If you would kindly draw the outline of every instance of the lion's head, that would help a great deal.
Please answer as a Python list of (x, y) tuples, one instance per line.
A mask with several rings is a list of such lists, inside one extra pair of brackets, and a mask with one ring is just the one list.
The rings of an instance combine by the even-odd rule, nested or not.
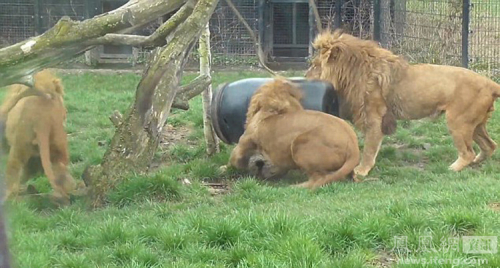
[(63, 84), (60, 79), (55, 76), (52, 71), (48, 69), (45, 69), (34, 74), (34, 85), (32, 89), (24, 85), (19, 84), (15, 84), (9, 87), (9, 91), (5, 98), (1, 107), (0, 108), (0, 117), (6, 116), (10, 110), (14, 107), (17, 102), (24, 97), (34, 95), (43, 96), (48, 98), (57, 99), (63, 102), (64, 90)]
[(303, 108), (300, 102), (302, 98), (302, 93), (299, 87), (294, 83), (282, 77), (274, 79), (274, 80), (263, 85), (255, 91), (251, 99), (246, 116), (246, 125), (259, 113), (263, 114), (264, 116), (287, 113), (293, 111), (302, 110)]
[(364, 129), (365, 119), (364, 103), (367, 92), (380, 91), (383, 97), (388, 94), (392, 83), (399, 80), (408, 66), (407, 61), (401, 57), (394, 54), (390, 51), (380, 47), (378, 43), (371, 40), (364, 40), (338, 30), (332, 31), (328, 30), (318, 34), (313, 43), (316, 54), (312, 60), (305, 76), (309, 79), (319, 79), (331, 82), (342, 98), (349, 103), (351, 110), (353, 123), (360, 129)]

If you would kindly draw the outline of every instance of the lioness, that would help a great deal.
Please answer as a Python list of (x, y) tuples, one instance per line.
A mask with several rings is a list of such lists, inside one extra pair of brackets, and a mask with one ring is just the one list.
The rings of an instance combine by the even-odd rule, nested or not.
[[(69, 193), (76, 189), (76, 183), (68, 171), (69, 157), (67, 145), (67, 137), (64, 127), (66, 112), (62, 98), (62, 85), (58, 79), (53, 79), (54, 91), (49, 94), (29, 95), (20, 98), (16, 93), (9, 96), (17, 100), (10, 106), (6, 114), (5, 133), (6, 139), (9, 146), (9, 152), (6, 171), (6, 195), (4, 200), (18, 195), (20, 191), (20, 185), (28, 180), (37, 171), (40, 161), (46, 176), (47, 176), (54, 191), (53, 196), (57, 203), (64, 204), (69, 204)], [(8, 98), (5, 102), (10, 104), (12, 100)]]

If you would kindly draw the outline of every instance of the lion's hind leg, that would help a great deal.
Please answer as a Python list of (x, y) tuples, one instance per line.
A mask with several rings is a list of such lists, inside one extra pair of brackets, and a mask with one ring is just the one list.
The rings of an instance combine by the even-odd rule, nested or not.
[(474, 130), (477, 124), (469, 121), (464, 120), (463, 116), (451, 116), (447, 112), (447, 121), (448, 127), (454, 142), (454, 144), (458, 151), (458, 158), (454, 163), (449, 166), (449, 169), (455, 171), (459, 171), (469, 165), (473, 161), (475, 157), (475, 153), (473, 147), (473, 136)]
[(332, 182), (342, 180), (353, 171), (354, 167), (359, 163), (359, 159), (355, 157), (346, 158), (349, 154), (346, 150), (346, 144), (339, 142), (339, 144), (319, 138), (314, 131), (309, 131), (297, 137), (292, 144), (291, 148), (292, 152), (292, 157), (297, 167), (305, 172), (309, 176), (309, 180), (295, 186), (299, 187), (310, 188), (312, 189), (323, 186)]
[(16, 197), (20, 193), (21, 189), (21, 176), (23, 172), (23, 168), (28, 160), (29, 155), (28, 157), (27, 153), (12, 145), (9, 155), (7, 163), (6, 172), (6, 192), (3, 201), (12, 198)]
[(485, 120), (485, 121), (481, 123), (475, 128), (473, 136), (474, 141), (477, 143), (480, 148), (480, 152), (475, 158), (472, 163), (479, 163), (490, 157), (494, 152), (497, 146), (497, 145), (490, 137), (487, 131), (486, 126), (487, 120)]

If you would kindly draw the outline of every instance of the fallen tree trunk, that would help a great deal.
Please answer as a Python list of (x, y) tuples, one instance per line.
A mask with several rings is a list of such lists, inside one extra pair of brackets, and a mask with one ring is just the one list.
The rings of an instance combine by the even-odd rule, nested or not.
[(176, 95), (180, 88), (180, 83), (182, 76), (182, 71), (189, 54), (216, 7), (218, 0), (199, 0), (190, 16), (172, 32), (167, 45), (157, 50), (151, 59), (137, 87), (135, 102), (119, 125), (101, 164), (97, 166), (89, 166), (84, 173), (84, 178), (91, 191), (94, 206), (98, 206), (104, 203), (107, 192), (112, 188), (125, 176), (132, 172), (141, 173), (147, 171), (156, 151), (164, 124), (169, 114)]
[[(4, 48), (0, 48), (0, 87), (15, 83), (30, 85), (33, 83), (32, 78), (33, 73), (44, 68), (53, 66), (61, 62), (72, 58), (97, 45), (122, 43), (126, 44), (131, 43), (137, 45), (146, 44), (144, 45), (164, 44), (165, 37), (169, 32), (169, 26), (166, 24), (149, 37), (141, 37), (118, 34), (106, 36), (111, 33), (124, 33), (136, 29), (161, 16), (179, 9), (185, 4), (186, 0), (131, 0), (120, 8), (84, 21), (74, 21), (67, 17), (61, 18), (56, 25), (43, 34)], [(190, 14), (188, 5), (184, 5), (182, 15), (177, 17), (177, 21), (170, 23), (175, 26)]]

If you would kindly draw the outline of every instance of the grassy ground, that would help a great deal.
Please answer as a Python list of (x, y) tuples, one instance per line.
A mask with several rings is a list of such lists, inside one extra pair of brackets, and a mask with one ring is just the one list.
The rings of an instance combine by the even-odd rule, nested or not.
[[(468, 254), (460, 250), (442, 250), (442, 239), (472, 235), (498, 236), (500, 232), (499, 190), (500, 152), (480, 167), (469, 168), (457, 174), (446, 169), (457, 157), (443, 120), (434, 123), (427, 121), (401, 122), (395, 135), (385, 140), (376, 166), (370, 175), (380, 180), (358, 184), (337, 183), (314, 192), (287, 187), (287, 182), (271, 185), (243, 176), (233, 182), (228, 194), (213, 196), (200, 182), (229, 178), (228, 174), (220, 174), (218, 167), (227, 161), (230, 146), (223, 146), (222, 153), (210, 158), (205, 157), (202, 136), (201, 100), (197, 97), (191, 101), (191, 111), (174, 111), (168, 122), (176, 129), (192, 129), (181, 142), (160, 151), (157, 156), (169, 165), (148, 176), (131, 177), (109, 195), (110, 206), (91, 212), (82, 199), (66, 209), (52, 210), (39, 202), (29, 201), (7, 204), (12, 254), (18, 267), (310, 267), (453, 267), (451, 261), (467, 258), (481, 258), (487, 261), (482, 267), (500, 267), (500, 256), (496, 254)], [(67, 126), (70, 139), (71, 173), (78, 178), (86, 165), (99, 163), (114, 130), (107, 117), (116, 109), (124, 113), (131, 102), (139, 77), (135, 75), (108, 76), (84, 74), (63, 76), (67, 94), (66, 101), (69, 112)], [(405, 256), (395, 236), (405, 237), (410, 257), (436, 261), (435, 264), (406, 265), (396, 262)], [(214, 73), (215, 84), (247, 77), (265, 76), (261, 73), (225, 73)], [(500, 141), (500, 113), (496, 112), (490, 123), (489, 130), (495, 140)], [(430, 244), (437, 250), (425, 252), (418, 242), (430, 236)], [(45, 178), (41, 177), (34, 182), (43, 192), (50, 189)], [(193, 183), (188, 186), (181, 184), (180, 179), (188, 179)], [(436, 257), (450, 264), (438, 264)], [(463, 264), (454, 267), (477, 267)]]

